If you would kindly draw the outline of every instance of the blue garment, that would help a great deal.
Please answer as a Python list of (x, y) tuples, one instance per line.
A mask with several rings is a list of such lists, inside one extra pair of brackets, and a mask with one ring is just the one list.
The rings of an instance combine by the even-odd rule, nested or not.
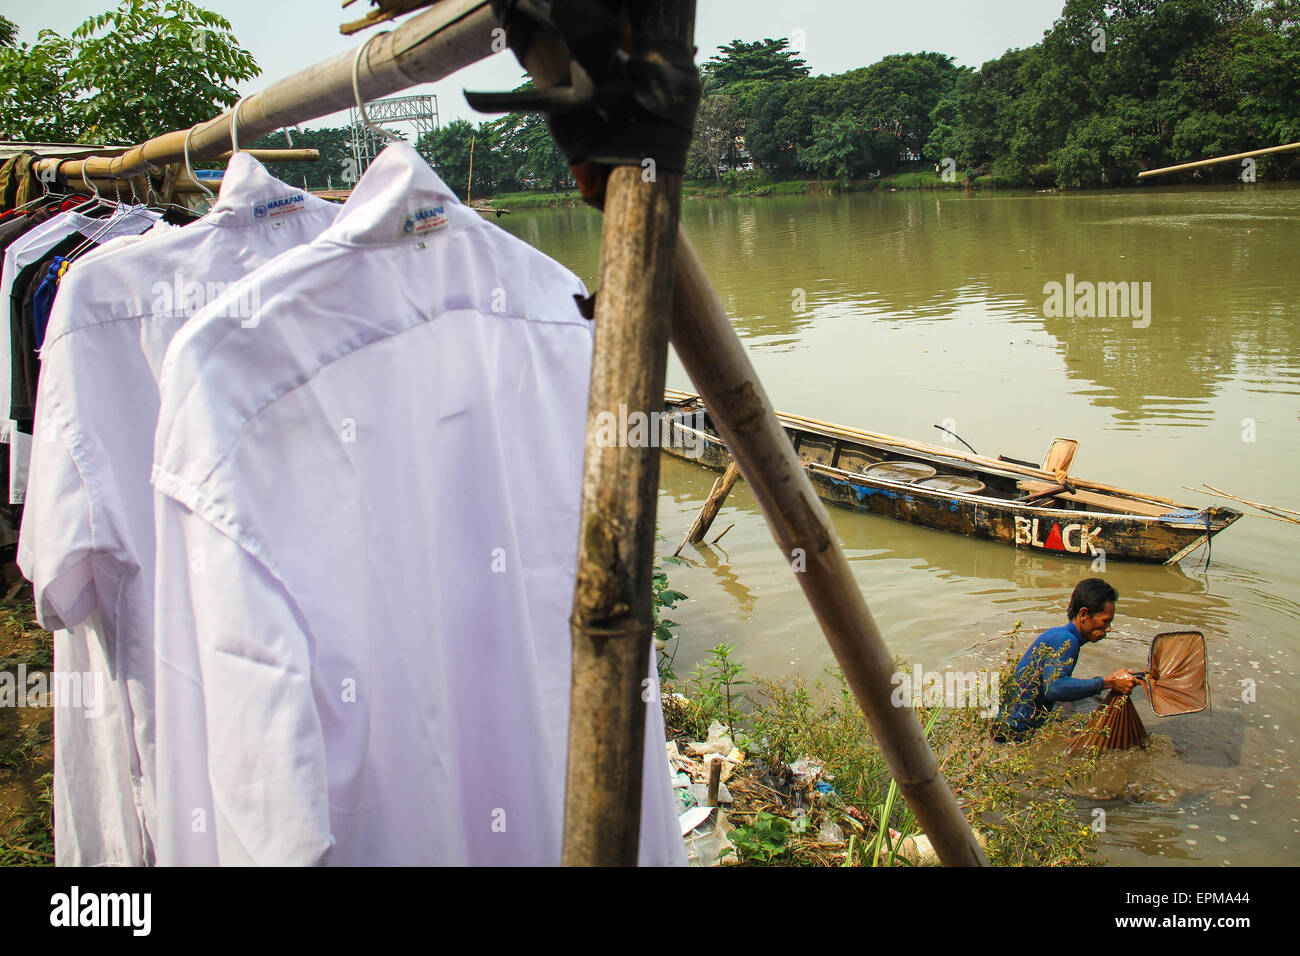
[(33, 295), (33, 310), (36, 344), (38, 349), (42, 344), (58, 285), (59, 271), (65, 260), (63, 256), (55, 256), (51, 262), (46, 275)]
[(1057, 702), (1083, 699), (1101, 692), (1105, 685), (1102, 677), (1086, 679), (1072, 677), (1078, 658), (1082, 637), (1076, 626), (1070, 623), (1044, 631), (1030, 646), (1017, 664), (1014, 679), (1014, 695), (1003, 716), (1003, 724), (1012, 734), (1024, 734), (1041, 726)]

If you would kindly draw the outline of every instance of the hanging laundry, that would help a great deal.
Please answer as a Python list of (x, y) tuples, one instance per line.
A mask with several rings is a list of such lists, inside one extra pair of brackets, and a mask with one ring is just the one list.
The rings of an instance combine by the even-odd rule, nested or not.
[[(106, 220), (74, 212), (59, 213), (16, 238), (5, 248), (0, 276), (0, 301), (9, 320), (7, 333), (0, 334), (0, 442), (5, 442), (14, 427), (12, 409), (15, 357), (21, 358), (16, 347), (21, 331), (21, 296), (40, 261), (48, 255), (69, 253), (93, 235), (101, 244), (117, 236), (142, 232), (153, 224), (162, 214), (142, 207), (122, 207)], [(15, 302), (15, 286), (19, 297)]]
[[(412, 148), (394, 143), (369, 167), (330, 230), (232, 287), (176, 336), (164, 362), (156, 451), (158, 712), (159, 862), (174, 864), (558, 864), (561, 859), (571, 672), (570, 609), (574, 584), (593, 331), (573, 300), (587, 291), (570, 271), (467, 209)], [(660, 696), (647, 692), (639, 862), (686, 863), (663, 748)], [(252, 296), (260, 303), (251, 323), (228, 313)]]
[[(153, 493), (149, 481), (159, 402), (157, 376), (169, 341), (187, 319), (238, 279), (277, 256), (318, 236), (333, 219), (339, 208), (280, 182), (247, 153), (233, 156), (217, 202), (205, 217), (183, 228), (114, 240), (74, 261), (59, 285), (42, 343), (30, 477), (18, 548), (18, 564), (32, 584), (41, 625), (56, 631), (55, 675), (82, 672), (103, 683), (119, 725), (110, 735), (107, 720), (71, 709), (58, 711), (54, 731), (59, 762), (54, 779), (56, 863), (63, 865), (151, 862), (154, 807)], [(133, 834), (121, 825), (125, 806), (136, 822)], [(284, 212), (273, 217), (261, 213), (273, 202)]]

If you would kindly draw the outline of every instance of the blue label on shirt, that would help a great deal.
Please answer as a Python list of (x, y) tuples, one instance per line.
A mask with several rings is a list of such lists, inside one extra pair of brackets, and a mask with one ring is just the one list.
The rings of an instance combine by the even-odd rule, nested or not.
[(449, 221), (443, 205), (418, 208), (405, 215), (400, 233), (404, 236), (419, 236), (448, 225)]
[(306, 195), (300, 192), (291, 195), (275, 199), (258, 202), (253, 205), (253, 216), (255, 220), (261, 220), (278, 217), (299, 211), (305, 207)]

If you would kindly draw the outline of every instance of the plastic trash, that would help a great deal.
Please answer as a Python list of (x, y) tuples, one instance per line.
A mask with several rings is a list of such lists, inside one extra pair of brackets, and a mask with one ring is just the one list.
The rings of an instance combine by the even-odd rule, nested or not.
[(709, 754), (715, 754), (728, 755), (736, 749), (731, 737), (727, 734), (725, 726), (716, 720), (711, 723), (707, 740), (702, 742), (696, 741), (687, 744), (687, 751), (693, 756), (703, 756)]
[(712, 808), (696, 808), (700, 811), (707, 811), (708, 816), (688, 830), (684, 830), (684, 842), (686, 847), (689, 865), (705, 867), (719, 866), (723, 861), (723, 853), (730, 847), (733, 851), (729, 856), (734, 860), (734, 848), (728, 836), (731, 827), (725, 815)]
[[(708, 783), (695, 783), (690, 785), (689, 792), (693, 795), (699, 806), (708, 806), (707, 797)], [(718, 795), (718, 805), (728, 805), (734, 802), (732, 795), (725, 784), (720, 784)]]
[(835, 822), (827, 818), (823, 822), (819, 830), (818, 837), (819, 842), (826, 843), (843, 843), (846, 839), (843, 829)]
[(789, 765), (791, 771), (799, 782), (805, 784), (811, 784), (822, 778), (829, 780), (834, 778), (826, 773), (824, 763), (806, 755)]

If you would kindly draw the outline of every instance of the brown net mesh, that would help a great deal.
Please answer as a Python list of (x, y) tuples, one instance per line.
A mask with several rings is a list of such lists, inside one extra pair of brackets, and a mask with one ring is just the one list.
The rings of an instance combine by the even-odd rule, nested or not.
[(1143, 683), (1153, 710), (1159, 717), (1199, 712), (1208, 706), (1208, 661), (1203, 633), (1196, 631), (1176, 631), (1158, 634), (1153, 640), (1150, 648), (1147, 678)]
[(1067, 747), (1067, 754), (1080, 755), (1091, 751), (1129, 749), (1141, 745), (1148, 735), (1128, 693), (1113, 690), (1108, 693), (1099, 709), (1094, 712), (1084, 729), (1073, 737)]

